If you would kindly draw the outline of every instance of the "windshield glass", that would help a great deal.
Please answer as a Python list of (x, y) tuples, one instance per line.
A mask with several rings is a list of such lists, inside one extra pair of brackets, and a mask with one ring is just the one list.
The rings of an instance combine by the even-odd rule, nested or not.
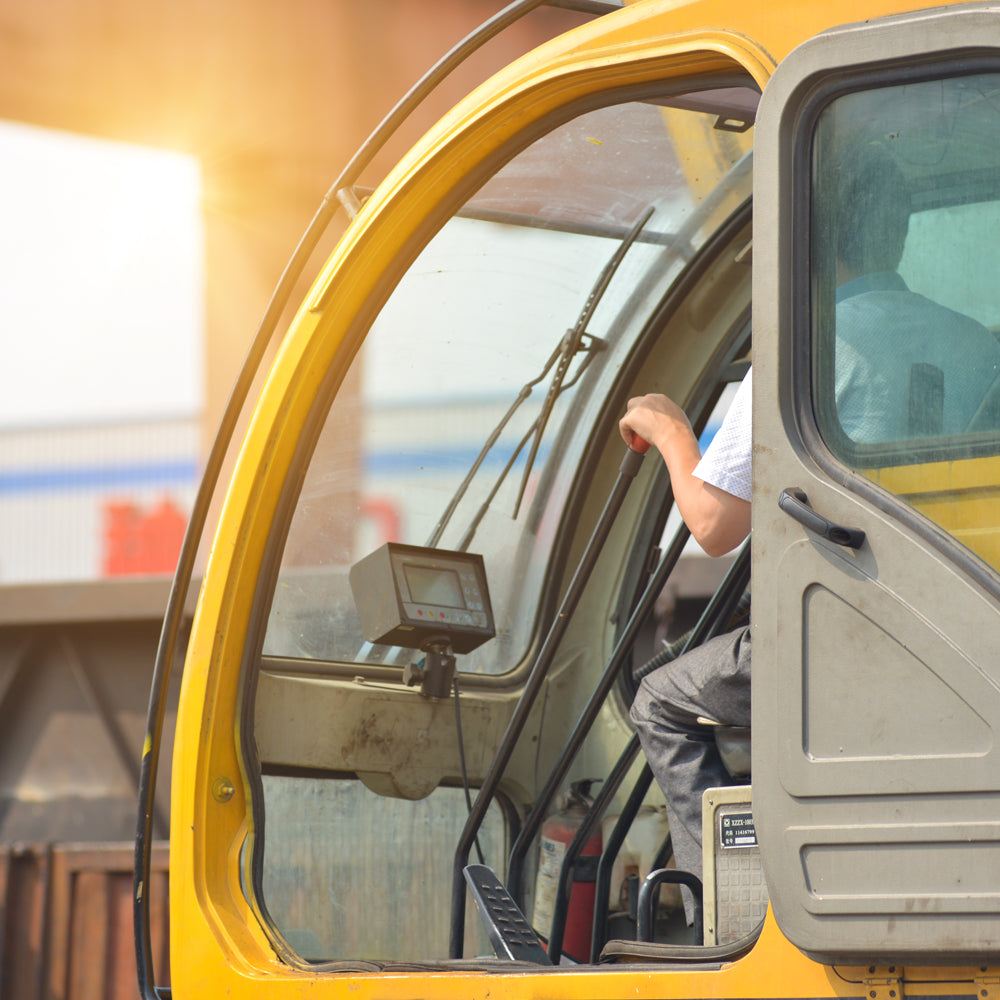
[(648, 319), (649, 310), (720, 220), (749, 197), (751, 124), (756, 93), (735, 88), (654, 103), (635, 102), (589, 112), (551, 131), (505, 165), (427, 244), (377, 317), (326, 420), (297, 504), (271, 609), (264, 651), (270, 657), (362, 663), (403, 663), (410, 655), (373, 643), (361, 631), (348, 579), (350, 566), (389, 541), (479, 553), (484, 559), (498, 636), (459, 660), (459, 670), (495, 675), (515, 668), (531, 637), (557, 518), (568, 493), (571, 451), (581, 447), (584, 408), (607, 386)]

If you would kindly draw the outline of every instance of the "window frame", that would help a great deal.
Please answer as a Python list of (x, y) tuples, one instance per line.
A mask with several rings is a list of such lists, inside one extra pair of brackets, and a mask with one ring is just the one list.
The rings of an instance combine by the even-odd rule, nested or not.
[[(286, 539), (310, 462), (344, 375), (363, 344), (376, 316), (419, 254), (480, 185), (525, 148), (568, 121), (598, 108), (655, 97), (662, 98), (698, 90), (712, 90), (733, 86), (758, 87), (748, 72), (734, 68), (727, 73), (706, 73), (629, 87), (615, 87), (568, 103), (519, 134), (437, 204), (421, 229), (421, 238), (395, 259), (393, 269), (380, 274), (379, 295), (371, 297), (337, 351), (343, 363), (332, 363), (313, 402), (297, 443), (269, 530), (260, 572), (255, 583), (250, 627), (245, 635), (238, 690), (239, 740), (254, 832), (243, 862), (244, 890), (249, 901), (261, 914), (269, 937), (281, 939), (267, 914), (263, 892), (263, 871), (266, 836), (260, 762), (252, 751), (257, 678), (265, 666), (295, 674), (321, 674), (337, 681), (356, 677), (399, 684), (399, 667), (332, 661), (305, 661), (261, 656), (271, 601), (279, 574)], [(575, 465), (548, 558), (531, 640), (514, 669), (495, 675), (462, 674), (462, 689), (509, 691), (522, 686), (550, 626), (564, 586), (575, 564), (568, 557), (579, 530), (580, 515), (601, 456), (601, 447), (581, 449), (582, 460)], [(649, 313), (635, 336), (627, 364), (613, 377), (613, 390), (593, 411), (586, 438), (606, 427), (608, 413), (625, 405), (621, 395), (638, 374), (636, 356), (646, 353), (651, 329), (661, 323), (665, 303), (674, 302), (678, 287), (687, 287), (691, 260), (686, 261), (654, 310)], [(698, 263), (716, 239), (715, 231), (694, 252), (693, 260)], [(728, 215), (722, 229), (728, 236), (733, 215), (743, 219), (746, 202)], [(514, 809), (502, 802), (512, 841), (517, 832), (510, 820)], [(279, 948), (283, 961), (290, 960), (286, 949)], [(333, 781), (344, 776), (325, 771)], [(325, 299), (322, 292), (315, 305), (317, 309)], [(315, 972), (324, 967), (307, 964)]]

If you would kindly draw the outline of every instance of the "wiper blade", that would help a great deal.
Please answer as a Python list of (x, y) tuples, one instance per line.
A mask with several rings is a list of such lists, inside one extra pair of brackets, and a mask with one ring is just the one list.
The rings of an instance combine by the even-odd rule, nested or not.
[[(537, 416), (514, 449), (503, 469), (467, 527), (465, 535), (457, 547), (460, 552), (467, 550), (482, 520), (525, 446), (535, 433), (538, 422)], [(588, 335), (592, 345), (586, 348), (586, 357), (571, 380), (563, 384), (560, 391), (564, 393), (576, 385), (595, 355), (603, 348), (604, 342), (597, 338), (593, 338)]]
[[(561, 342), (553, 351), (540, 373), (521, 388), (510, 406), (490, 434), (436, 525), (426, 543), (426, 547), (436, 547), (444, 531), (486, 457), (493, 448), (502, 432), (521, 405), (529, 398), (534, 387), (544, 379), (559, 357), (562, 346)], [(509, 470), (509, 464), (490, 495), (492, 499)], [(515, 457), (523, 445), (523, 441), (515, 453)]]
[[(430, 535), (426, 543), (427, 547), (436, 547), (483, 462), (516, 412), (555, 366), (556, 370), (539, 414), (515, 449), (466, 532), (460, 547), (464, 552), (483, 517), (529, 439), (532, 444), (516, 502), (513, 517), (517, 517), (528, 479), (549, 417), (559, 395), (575, 385), (597, 351), (604, 347), (603, 341), (587, 333), (586, 327), (624, 257), (654, 212), (651, 206), (626, 235), (602, 270), (590, 292), (576, 324), (565, 334), (547, 360), (538, 375), (524, 384), (510, 406), (490, 434)], [(570, 381), (565, 381), (573, 357), (582, 351), (588, 356)]]

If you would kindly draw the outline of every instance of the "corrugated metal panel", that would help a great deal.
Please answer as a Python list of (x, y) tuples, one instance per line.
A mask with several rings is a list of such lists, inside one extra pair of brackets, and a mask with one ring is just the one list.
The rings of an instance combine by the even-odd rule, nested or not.
[[(153, 665), (170, 583), (163, 579), (0, 587), (0, 846), (21, 843), (106, 843), (130, 840), (135, 831), (138, 778)], [(169, 832), (170, 756), (184, 645), (181, 637), (166, 709), (165, 728), (155, 814), (155, 836), (165, 840)]]
[[(17, 845), (0, 848), (0, 993), (4, 1000), (134, 1000), (137, 994), (132, 917), (132, 846), (128, 844), (107, 845)], [(153, 852), (150, 892), (153, 955), (158, 985), (168, 985), (168, 851), (166, 845), (157, 845)]]
[[(133, 847), (129, 839), (135, 829), (137, 772), (150, 679), (168, 580), (0, 587), (0, 1000), (135, 1000), (138, 994), (132, 922)], [(165, 984), (168, 976), (167, 847), (154, 849), (150, 894), (154, 967), (158, 984)], [(169, 766), (160, 777), (157, 830), (166, 836), (169, 807)], [(173, 690), (168, 708), (168, 734), (172, 727), (177, 695)], [(169, 734), (162, 759), (170, 761)]]

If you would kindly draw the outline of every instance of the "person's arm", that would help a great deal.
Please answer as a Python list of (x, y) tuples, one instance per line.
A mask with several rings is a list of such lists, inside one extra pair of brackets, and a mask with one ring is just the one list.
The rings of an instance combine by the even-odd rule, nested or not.
[(623, 439), (630, 445), (634, 435), (640, 436), (659, 451), (669, 471), (675, 502), (693, 537), (710, 556), (722, 555), (739, 545), (749, 535), (751, 504), (747, 501), (692, 475), (701, 458), (698, 442), (683, 410), (667, 397), (659, 394), (650, 394), (629, 400), (626, 413), (619, 425)]

